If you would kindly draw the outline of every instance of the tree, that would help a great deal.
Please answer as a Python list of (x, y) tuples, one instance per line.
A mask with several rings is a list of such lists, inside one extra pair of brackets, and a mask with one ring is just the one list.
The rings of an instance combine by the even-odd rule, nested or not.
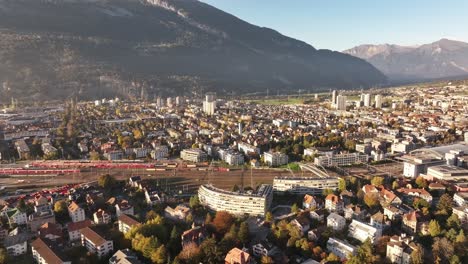
[(421, 176), (420, 176), (418, 177), (417, 177), (415, 181), (416, 185), (420, 188), (427, 188), (428, 184), (426, 180)]
[(322, 191), (322, 195), (325, 196), (330, 195), (328, 194), (333, 194), (334, 192), (334, 190), (330, 189), (325, 189)]
[(291, 212), (293, 213), (297, 213), (299, 210), (298, 206), (295, 202), (291, 207)]
[(68, 207), (65, 201), (66, 200), (59, 200), (61, 201), (57, 201), (54, 205), (54, 212), (58, 215), (63, 215), (67, 213), (68, 213)]
[(378, 187), (379, 186), (383, 185), (384, 181), (384, 178), (379, 176), (375, 176), (377, 177), (373, 177), (371, 181), (371, 184)]
[(445, 237), (441, 238), (437, 237), (437, 239), (436, 237), (432, 246), (432, 252), (434, 256), (434, 260), (438, 263), (447, 263), (449, 262), (449, 258), (454, 254), (454, 248), (452, 243), (446, 238)]
[(397, 180), (393, 181), (392, 185), (392, 189), (395, 190), (399, 188), (399, 184)]
[(447, 226), (451, 228), (459, 229), (461, 224), (459, 219), (457, 215), (453, 213), (452, 214), (447, 220)]
[(441, 228), (437, 220), (431, 220), (429, 224), (429, 232), (432, 237), (435, 237), (440, 235), (441, 233)]
[(204, 263), (222, 263), (223, 259), (223, 255), (219, 245), (214, 238), (208, 238), (203, 241), (200, 246), (200, 250), (201, 252), (202, 258), (204, 261)]
[(210, 213), (207, 213), (205, 219), (205, 224), (209, 224), (213, 221), (212, 217)]
[(341, 259), (333, 253), (330, 253), (326, 259), (326, 261), (327, 263), (332, 262), (336, 262), (341, 263)]
[(163, 264), (167, 263), (167, 251), (164, 245), (161, 245), (161, 246), (151, 253), (151, 259), (153, 263), (158, 264)]
[(154, 219), (159, 216), (154, 210), (151, 210), (147, 212), (146, 215), (146, 220), (149, 221)]
[(455, 242), (458, 243), (465, 243), (466, 241), (466, 237), (465, 237), (463, 229), (462, 228), (456, 238)]
[(228, 232), (230, 228), (234, 221), (234, 217), (230, 214), (228, 212), (222, 211), (218, 211), (213, 221), (213, 225), (215, 226), (216, 230), (218, 233), (223, 235)]
[(339, 183), (338, 188), (341, 192), (342, 191), (346, 190), (346, 180), (342, 178), (339, 178)]
[(272, 264), (274, 263), (273, 259), (269, 256), (262, 256), (261, 260), (261, 264)]
[(350, 257), (347, 263), (348, 264), (365, 264), (363, 263), (370, 264), (377, 263), (377, 257), (373, 255), (373, 246), (369, 238), (359, 247), (358, 247), (356, 255)]
[(3, 248), (0, 248), (0, 264), (4, 264), (9, 263), (9, 257), (5, 248), (1, 247)]
[(365, 193), (364, 200), (365, 204), (370, 208), (371, 208), (375, 207), (379, 205), (379, 195), (376, 193), (367, 193), (366, 195)]
[(200, 202), (198, 196), (199, 195), (195, 195), (191, 197), (189, 203), (189, 204), (192, 209), (195, 207), (196, 207), (200, 206)]
[(268, 211), (265, 216), (265, 221), (267, 222), (271, 222), (273, 221), (273, 217), (272, 213)]
[(88, 154), (90, 154), (90, 160), (101, 160), (101, 156), (98, 152), (94, 151), (92, 151)]
[(415, 198), (413, 202), (413, 207), (419, 209), (421, 209), (425, 207), (425, 208), (429, 208), (430, 206), (430, 205), (425, 199), (421, 198)]
[(116, 183), (116, 179), (108, 174), (104, 175), (101, 175), (98, 179), (98, 185), (103, 188), (106, 189), (110, 189), (114, 187)]
[(451, 196), (448, 194), (446, 193), (441, 196), (437, 205), (438, 214), (447, 215), (449, 215), (452, 211), (453, 200)]
[(416, 249), (412, 251), (410, 255), (410, 259), (412, 264), (423, 264), (424, 262), (424, 250), (422, 246), (418, 244), (416, 247)]
[(238, 233), (238, 237), (240, 241), (244, 244), (248, 243), (249, 239), (249, 227), (247, 222), (242, 222), (240, 225)]
[(191, 242), (184, 246), (184, 250), (183, 250), (179, 253), (178, 258), (179, 259), (185, 263), (199, 263), (200, 261), (201, 255), (201, 251), (197, 244), (193, 242)]

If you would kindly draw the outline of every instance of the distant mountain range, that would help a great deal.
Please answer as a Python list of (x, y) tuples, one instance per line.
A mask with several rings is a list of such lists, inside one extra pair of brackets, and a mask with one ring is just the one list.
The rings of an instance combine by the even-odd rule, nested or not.
[(285, 36), (271, 29), (255, 26), (204, 3), (193, 0), (0, 0), (0, 100), (7, 101), (12, 97), (37, 100), (72, 97), (89, 98), (116, 96), (139, 98), (151, 98), (156, 96), (201, 94), (208, 91), (215, 91), (221, 94), (240, 94), (263, 92), (267, 90), (286, 92), (302, 89), (310, 91), (320, 88), (351, 88), (368, 87), (386, 82), (386, 77), (372, 65), (363, 60), (338, 52), (316, 49), (305, 43)]
[(344, 51), (344, 53), (366, 60), (386, 75), (392, 81), (413, 81), (454, 77), (468, 75), (468, 43), (446, 39), (442, 39), (436, 42), (419, 46), (404, 46), (384, 44), (382, 45), (362, 45)]

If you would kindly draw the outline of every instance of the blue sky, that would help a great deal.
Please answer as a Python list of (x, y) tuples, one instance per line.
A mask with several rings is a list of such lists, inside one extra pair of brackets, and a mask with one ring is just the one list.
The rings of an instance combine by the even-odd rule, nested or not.
[(424, 44), (436, 41), (442, 38), (446, 38), (468, 42), (468, 0), (288, 0), (201, 0), (207, 3), (256, 25), (272, 28), (288, 36), (302, 40), (320, 49), (325, 48), (340, 51), (361, 44), (379, 44), (386, 43), (406, 45)]

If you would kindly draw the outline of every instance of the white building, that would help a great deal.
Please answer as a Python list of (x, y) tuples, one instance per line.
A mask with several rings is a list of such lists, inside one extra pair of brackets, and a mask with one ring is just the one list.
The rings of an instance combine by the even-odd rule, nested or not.
[(208, 157), (206, 153), (203, 150), (199, 149), (185, 149), (183, 150), (182, 150), (180, 155), (181, 159), (188, 161), (194, 162), (195, 163), (202, 162), (206, 161)]
[(86, 219), (85, 214), (85, 210), (78, 205), (78, 204), (73, 201), (68, 207), (68, 212), (72, 222), (80, 222), (85, 220)]
[(71, 261), (66, 261), (64, 257), (60, 256), (63, 249), (60, 249), (40, 238), (39, 238), (31, 243), (32, 254), (34, 259), (36, 263), (41, 264), (71, 264)]
[(4, 242), (3, 240), (3, 245), (6, 250), (8, 255), (11, 256), (18, 256), (27, 253), (27, 243), (29, 236), (29, 235), (25, 233), (21, 233), (21, 234), (10, 236), (5, 237)]
[(123, 214), (119, 216), (118, 221), (119, 231), (125, 234), (127, 232), (134, 226), (137, 226), (141, 224), (141, 223), (137, 221), (137, 220), (130, 216), (125, 214)]
[(327, 218), (327, 227), (331, 227), (334, 231), (339, 231), (343, 230), (346, 224), (346, 219), (342, 216), (339, 215), (335, 213), (331, 213)]
[(101, 209), (98, 210), (98, 211), (93, 214), (93, 219), (95, 224), (109, 224), (111, 221), (111, 215), (105, 211)]
[(81, 239), (81, 235), (80, 230), (86, 227), (88, 227), (92, 225), (92, 221), (88, 219), (85, 220), (80, 222), (75, 222), (77, 223), (72, 222), (68, 223), (67, 227), (68, 231), (69, 241), (73, 242)]
[(215, 112), (216, 108), (216, 104), (215, 95), (211, 93), (207, 94), (206, 93), (205, 99), (203, 102), (203, 112), (207, 114), (208, 115), (213, 115)]
[(407, 237), (403, 235), (401, 236), (392, 236), (387, 244), (386, 251), (386, 256), (392, 263), (399, 264), (411, 264), (411, 255), (412, 251), (417, 250), (416, 244), (412, 242), (412, 237)]
[(235, 215), (245, 215), (245, 214), (257, 216), (264, 216), (269, 209), (273, 198), (272, 186), (263, 184), (259, 187), (258, 191), (249, 193), (231, 192), (220, 189), (210, 185), (201, 185), (198, 191), (198, 196), (201, 204), (214, 211), (226, 211)]
[(344, 211), (344, 203), (342, 199), (338, 196), (334, 194), (328, 194), (325, 199), (325, 209), (326, 209), (330, 212), (336, 212), (340, 213)]
[(314, 159), (314, 163), (317, 165), (325, 167), (338, 166), (351, 165), (361, 163), (367, 163), (368, 159), (368, 155), (361, 153), (348, 153), (344, 154), (329, 154), (317, 157)]
[(151, 152), (151, 155), (152, 159), (159, 160), (163, 159), (167, 157), (169, 152), (168, 147), (164, 145), (160, 146), (156, 146)]
[(323, 193), (323, 190), (327, 189), (336, 190), (339, 182), (338, 178), (332, 177), (323, 178), (319, 177), (275, 177), (273, 181), (273, 188), (275, 192), (289, 192), (295, 194), (303, 194), (319, 195)]
[(115, 205), (116, 211), (117, 218), (123, 214), (132, 215), (134, 215), (134, 208), (128, 201), (124, 200), (122, 201), (121, 201)]
[(375, 96), (375, 108), (379, 108), (378, 109), (382, 108), (383, 100), (383, 99), (382, 95), (379, 95), (379, 94)]
[(328, 239), (327, 244), (327, 250), (329, 251), (343, 260), (348, 258), (348, 256), (353, 255), (355, 255), (356, 250), (358, 249), (347, 242), (336, 238), (330, 238)]
[(229, 152), (225, 154), (224, 160), (225, 162), (232, 166), (236, 166), (244, 164), (244, 155), (240, 154), (242, 153)]
[(335, 106), (336, 110), (342, 111), (346, 111), (347, 97), (342, 95), (338, 95), (336, 99), (336, 102)]
[(348, 234), (349, 236), (354, 238), (362, 242), (366, 242), (364, 241), (369, 238), (373, 244), (374, 243), (377, 242), (378, 238), (380, 238), (381, 234), (380, 230), (368, 224), (353, 219), (350, 225), (349, 224)]
[(16, 224), (17, 225), (23, 225), (27, 224), (28, 219), (27, 218), (27, 214), (16, 208), (14, 208), (12, 209), (7, 211), (6, 213), (10, 225)]
[(366, 107), (370, 107), (371, 105), (371, 94), (364, 94), (362, 95), (364, 106)]
[(286, 165), (288, 162), (288, 157), (286, 154), (278, 152), (265, 152), (264, 155), (264, 162), (270, 166), (276, 167), (277, 166)]
[(91, 253), (95, 254), (100, 258), (101, 258), (113, 252), (113, 241), (109, 240), (107, 240), (101, 236), (89, 227), (87, 227), (80, 230), (81, 234), (81, 236), (82, 246), (86, 247), (87, 251)]

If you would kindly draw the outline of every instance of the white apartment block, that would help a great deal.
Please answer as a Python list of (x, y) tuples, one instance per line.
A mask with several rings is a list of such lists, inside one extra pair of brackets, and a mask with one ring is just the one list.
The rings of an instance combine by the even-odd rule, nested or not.
[(244, 164), (244, 155), (243, 155), (240, 153), (229, 152), (225, 154), (224, 161), (230, 165), (232, 166), (236, 166)]
[(18, 256), (27, 253), (27, 241), (29, 237), (27, 234), (23, 233), (12, 236), (6, 236), (3, 242), (3, 245), (6, 250), (8, 255), (11, 256)]
[(111, 222), (111, 215), (105, 211), (101, 209), (98, 210), (98, 211), (93, 214), (93, 220), (95, 224), (107, 224)]
[(241, 143), (238, 143), (238, 150), (241, 152), (246, 153), (244, 154), (253, 153), (260, 154), (260, 150), (259, 148), (249, 144), (243, 142), (239, 142)]
[(335, 109), (340, 111), (344, 111), (346, 110), (347, 98), (347, 97), (342, 95), (338, 95), (336, 99)]
[(275, 167), (276, 166), (286, 165), (288, 162), (288, 157), (286, 154), (278, 152), (265, 152), (264, 155), (264, 161), (267, 165)]
[(208, 157), (206, 153), (200, 149), (186, 149), (182, 150), (180, 155), (181, 159), (188, 161), (194, 162), (195, 163), (202, 162), (206, 161)]
[(109, 240), (107, 240), (95, 232), (95, 231), (88, 227), (87, 227), (80, 230), (81, 234), (81, 236), (82, 246), (86, 247), (87, 251), (91, 253), (95, 254), (100, 258), (101, 258), (109, 254), (113, 251), (113, 241)]
[(386, 256), (392, 263), (399, 264), (411, 264), (411, 252), (416, 249), (415, 245), (412, 241), (412, 237), (400, 236), (392, 236), (387, 244), (386, 251)]
[(362, 242), (366, 242), (364, 241), (369, 238), (373, 244), (374, 243), (379, 239), (381, 235), (381, 231), (374, 227), (368, 224), (353, 219), (350, 225), (349, 224), (348, 234), (349, 236), (354, 238)]
[(127, 232), (134, 226), (136, 226), (140, 225), (140, 222), (139, 222), (130, 216), (125, 214), (123, 214), (119, 216), (118, 221), (119, 231), (125, 234)]
[(351, 165), (361, 163), (367, 163), (368, 161), (368, 155), (361, 153), (347, 153), (345, 154), (330, 154), (317, 157), (314, 159), (314, 163), (317, 165), (325, 167)]
[(343, 230), (346, 224), (346, 219), (342, 216), (339, 215), (335, 213), (331, 213), (327, 218), (327, 227), (331, 227), (334, 231), (339, 231)]
[(354, 255), (357, 250), (358, 249), (347, 242), (339, 239), (334, 238), (330, 238), (327, 242), (327, 250), (337, 256), (341, 259), (347, 259), (349, 255)]
[(198, 196), (201, 204), (214, 211), (226, 211), (235, 215), (245, 215), (245, 214), (257, 216), (264, 216), (271, 206), (273, 196), (272, 187), (271, 185), (261, 185), (256, 193), (247, 193), (231, 192), (220, 189), (210, 185), (201, 185), (198, 191)]
[(34, 259), (36, 263), (41, 264), (71, 264), (71, 261), (64, 261), (62, 257), (59, 255), (61, 255), (59, 249), (50, 245), (40, 238), (37, 239), (31, 243), (32, 254)]
[(321, 195), (325, 189), (337, 190), (338, 186), (338, 178), (332, 177), (323, 178), (319, 177), (275, 177), (273, 183), (273, 188), (275, 192), (289, 192), (293, 194), (302, 194)]
[(73, 201), (68, 207), (68, 212), (71, 219), (74, 223), (83, 221), (86, 219), (85, 214), (85, 210), (78, 205), (78, 204)]
[(163, 159), (167, 157), (169, 153), (168, 147), (166, 146), (156, 146), (151, 152), (151, 157), (154, 159), (159, 160)]
[(9, 210), (6, 212), (9, 222), (10, 225), (15, 224), (19, 225), (23, 225), (27, 224), (28, 218), (27, 219), (27, 214), (16, 208)]

